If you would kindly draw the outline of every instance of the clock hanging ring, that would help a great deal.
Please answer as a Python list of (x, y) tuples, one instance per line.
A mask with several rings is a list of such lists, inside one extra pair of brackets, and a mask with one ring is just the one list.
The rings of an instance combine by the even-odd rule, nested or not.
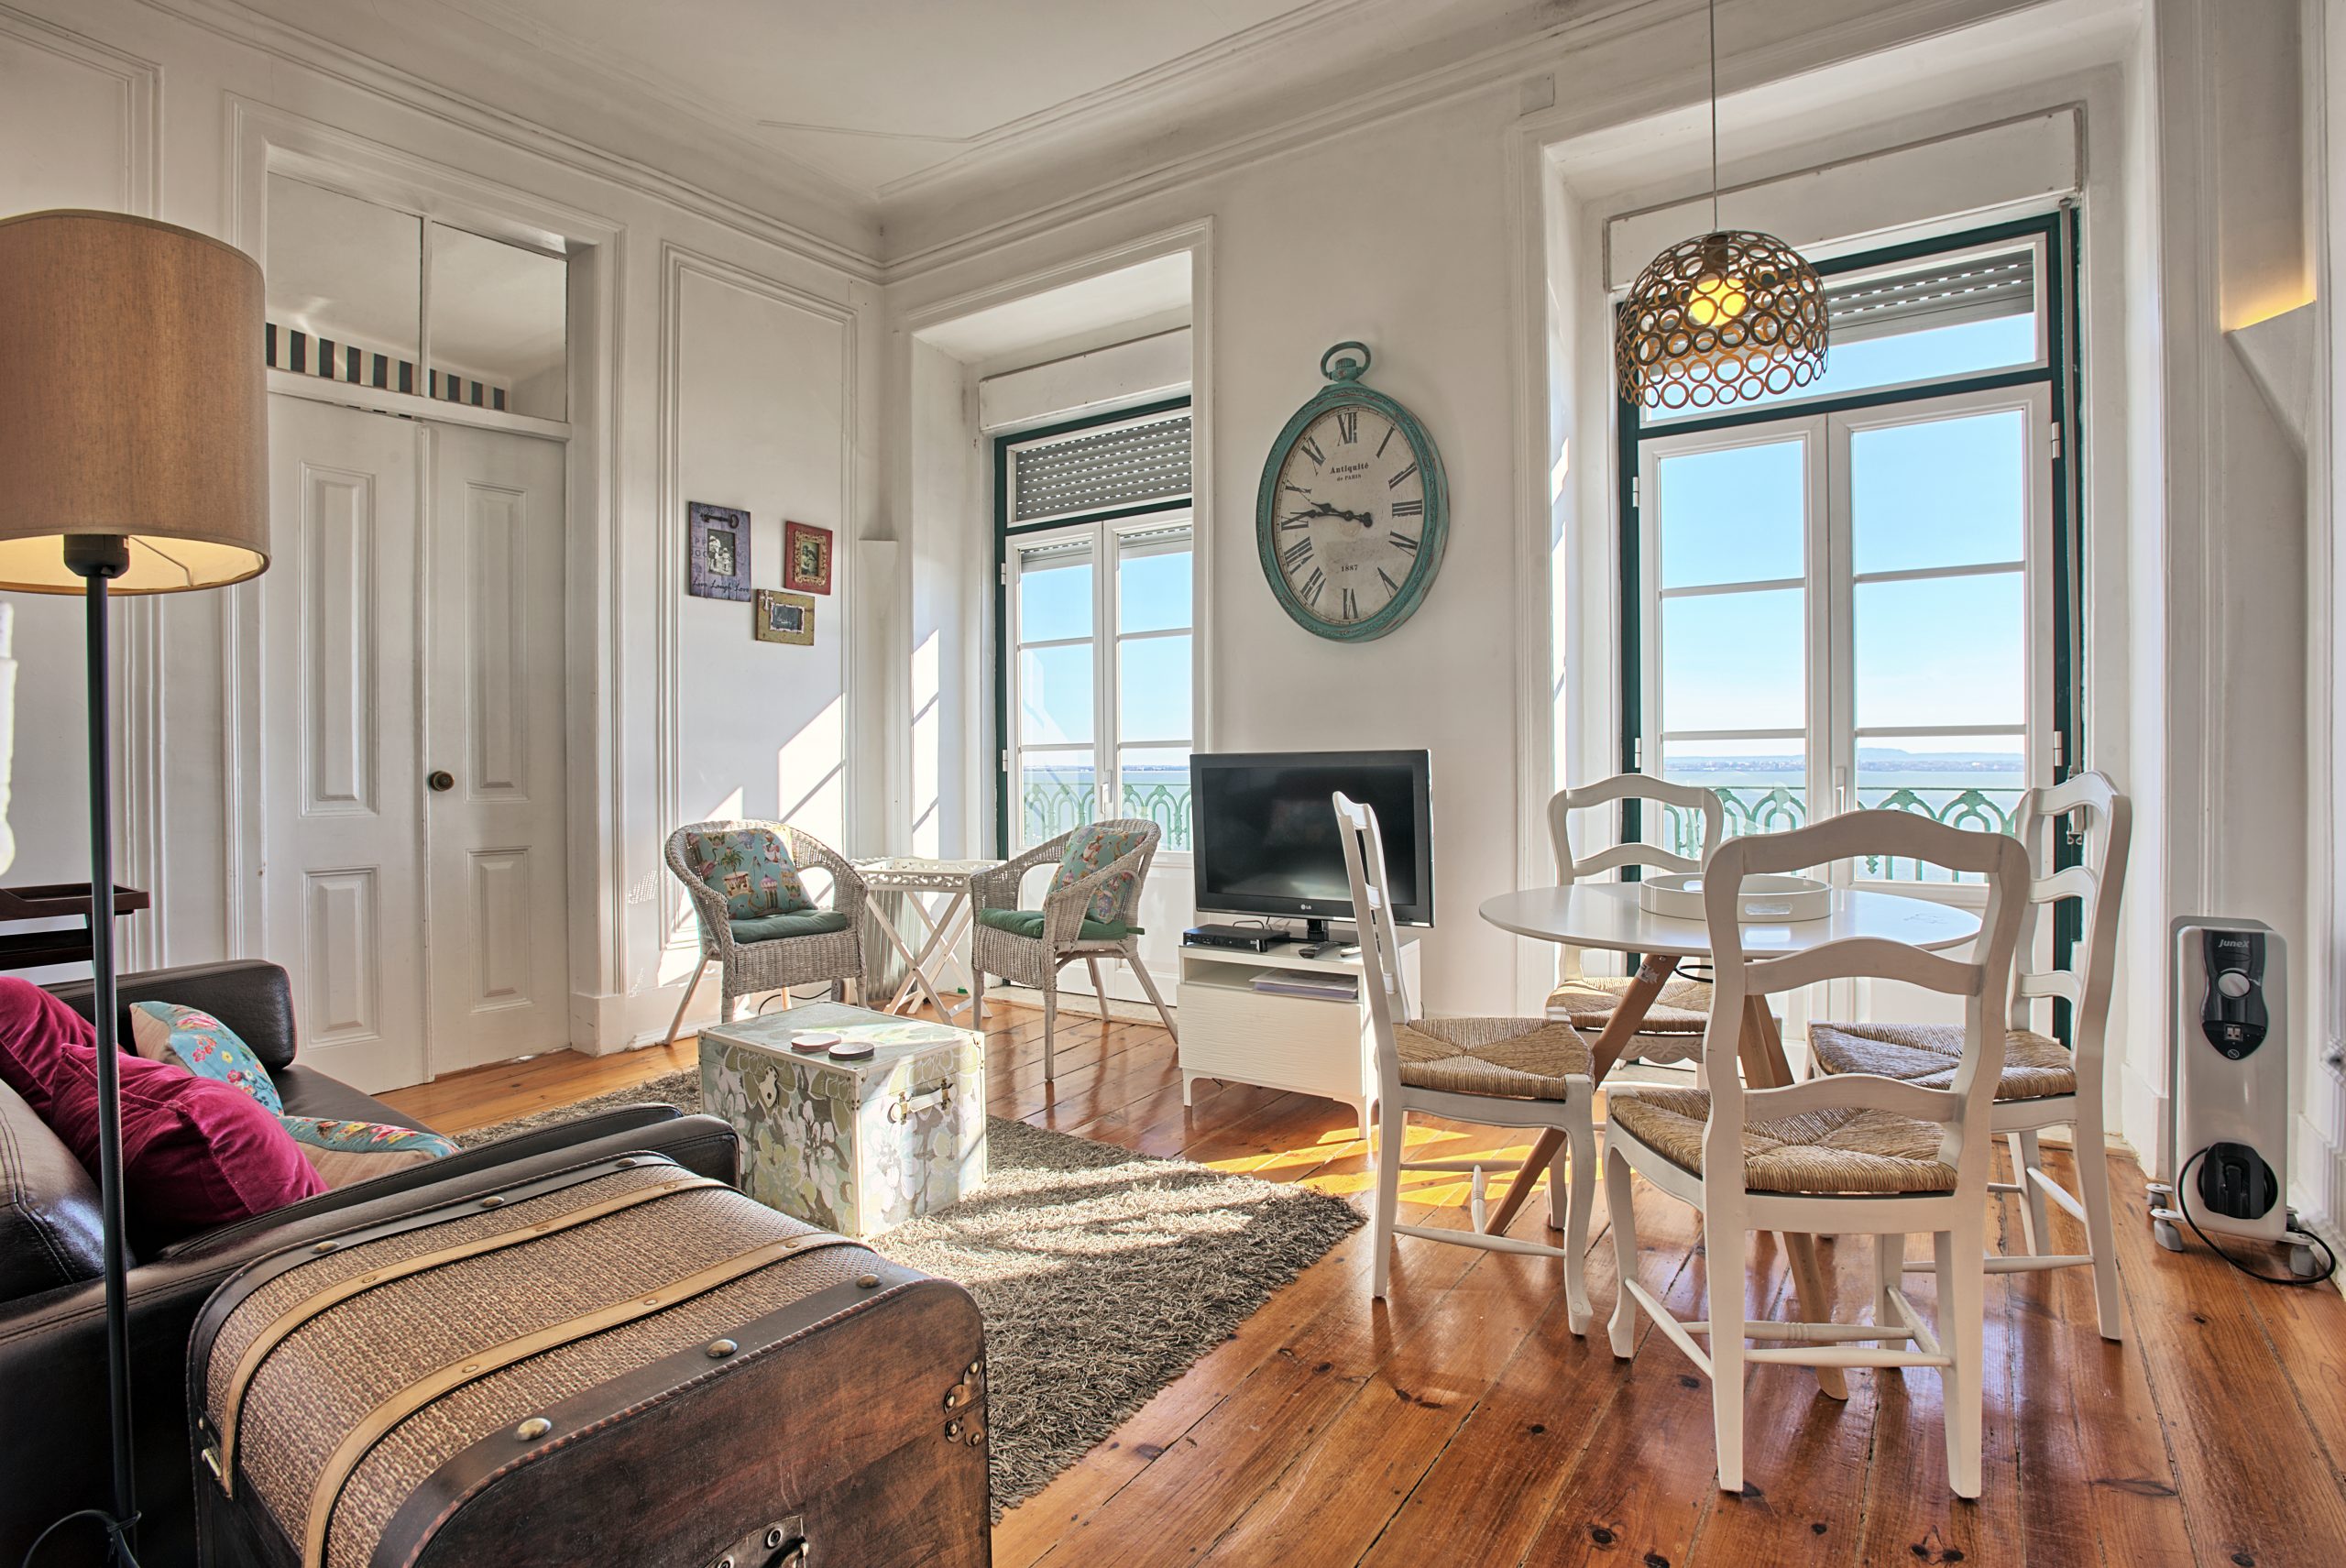
[(1257, 491), (1257, 549), (1266, 578), (1284, 611), (1305, 630), (1333, 641), (1365, 641), (1387, 635), (1417, 610), (1438, 573), (1448, 535), (1447, 484), (1438, 447), (1424, 425), (1398, 400), (1361, 384), (1372, 358), (1365, 344), (1345, 341), (1324, 352), (1320, 369), (1330, 384), (1294, 412), (1271, 445)]

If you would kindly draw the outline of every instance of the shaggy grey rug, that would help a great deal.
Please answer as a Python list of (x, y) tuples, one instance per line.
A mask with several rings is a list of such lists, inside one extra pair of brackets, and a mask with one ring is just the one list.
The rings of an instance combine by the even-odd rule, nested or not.
[[(978, 1301), (987, 1329), (990, 1466), (995, 1516), (1034, 1494), (1084, 1454), (1363, 1221), (1350, 1203), (1298, 1186), (1275, 1184), (995, 1118), (989, 1121), (989, 1183), (979, 1194), (874, 1238), (874, 1247), (897, 1262), (964, 1284)], [(471, 1146), (608, 1107), (652, 1101), (699, 1107), (698, 1074), (680, 1071), (621, 1091), (466, 1134), (458, 1141)]]

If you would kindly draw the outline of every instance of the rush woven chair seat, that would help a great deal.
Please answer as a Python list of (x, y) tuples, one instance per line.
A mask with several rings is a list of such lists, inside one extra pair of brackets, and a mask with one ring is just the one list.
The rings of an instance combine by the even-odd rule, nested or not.
[[(1561, 1019), (1581, 1029), (1602, 1030), (1632, 982), (1629, 977), (1584, 975), (1560, 984), (1549, 996), (1545, 1008), (1550, 1017)], [(1705, 981), (1677, 976), (1665, 983), (1644, 1016), (1638, 1032), (1639, 1036), (1683, 1035), (1699, 1036), (1707, 1025), (1713, 987)], [(1630, 1055), (1640, 1054), (1633, 1045)]]
[[(1609, 1087), (1606, 1186), (1620, 1285), (1609, 1332), (1616, 1357), (1633, 1356), (1639, 1311), (1712, 1382), (1718, 1486), (1730, 1494), (1744, 1491), (1744, 1387), (1748, 1363), (1938, 1370), (1950, 1489), (1974, 1499), (1981, 1493), (1984, 1349), (1984, 1215), (1993, 1146), (1990, 1119), (2004, 1048), (2003, 1015), (2029, 884), (2026, 850), (2010, 836), (1962, 830), (1903, 811), (1857, 810), (1792, 831), (1731, 839), (1711, 854), (1703, 890), (1717, 1000), (1703, 1041), (1708, 1091), (1622, 1084)], [(1961, 1000), (1964, 1014), (1960, 1059), (1946, 1088), (1854, 1072), (1767, 1087), (1747, 1086), (1738, 1069), (1742, 1019), (1774, 994), (1847, 977), (1899, 981)], [(1746, 876), (1888, 855), (1979, 877), (1989, 899), (1966, 961), (1882, 938), (1843, 938), (1781, 957), (1746, 956), (1737, 904)], [(1872, 1321), (1779, 1321), (1746, 1317), (1749, 1233), (1754, 1230), (1875, 1237)], [(1705, 1318), (1683, 1321), (1641, 1279), (1632, 1174), (1701, 1212), (1706, 1258)], [(1936, 1300), (1928, 1321), (1903, 1291), (1904, 1237), (1917, 1230), (1933, 1235)]]
[[(1741, 1153), (1745, 1185), (1751, 1190), (1821, 1194), (1941, 1192), (1953, 1190), (1958, 1173), (1939, 1158), (1943, 1128), (1884, 1112), (1841, 1109), (1744, 1126)], [(1607, 1121), (1691, 1175), (1705, 1176), (1704, 1141), (1711, 1106), (1707, 1091), (1656, 1090), (1614, 1097)]]
[[(1412, 1019), (1392, 916), (1385, 860), (1374, 809), (1338, 794), (1332, 799), (1348, 874), (1371, 1021), (1378, 1134), (1375, 1146), (1373, 1296), (1387, 1298), (1396, 1236), (1562, 1259), (1568, 1329), (1584, 1334), (1592, 1316), (1585, 1288), (1584, 1259), (1596, 1165), (1591, 1047), (1569, 1024), (1542, 1018), (1469, 1017)], [(1515, 1174), (1515, 1158), (1408, 1161), (1403, 1156), (1411, 1113), (1486, 1126), (1553, 1130), (1562, 1137), (1548, 1167), (1551, 1221), (1565, 1232), (1562, 1247), (1485, 1233), (1486, 1168)], [(1471, 1173), (1473, 1229), (1399, 1224), (1399, 1179), (1403, 1170)]]
[[(1961, 1057), (1963, 1039), (1959, 1025), (1810, 1024), (1807, 1036), (1812, 1056), (1823, 1072), (1863, 1072), (1939, 1088), (1951, 1083)], [(2007, 1031), (2005, 1064), (1995, 1094), (2000, 1102), (2075, 1094), (2077, 1079), (2071, 1053), (2055, 1039), (2031, 1030)]]
[[(2079, 1266), (2093, 1270), (2099, 1332), (2112, 1342), (2122, 1339), (2122, 1299), (2117, 1269), (2104, 1138), (2102, 1065), (2131, 828), (2131, 802), (2099, 772), (2082, 772), (2060, 785), (2027, 791), (2016, 807), (2014, 836), (2028, 850), (2034, 868), (2018, 952), (2036, 953), (2043, 927), (2062, 902), (2075, 900), (2082, 908), (2072, 968), (2035, 970), (2024, 960), (2012, 981), (2006, 1023), (2006, 1052), (1991, 1113), (1992, 1130), (2009, 1142), (2015, 1180), (1990, 1183), (1990, 1191), (2020, 1197), (2021, 1252), (1990, 1255), (1984, 1266), (1992, 1274)], [(1808, 1034), (1817, 1073), (1864, 1073), (1934, 1087), (1948, 1082), (1961, 1050), (1961, 1029), (1953, 1025), (1811, 1023)], [(2071, 1127), (2077, 1190), (2072, 1194), (2043, 1168), (2039, 1133), (2058, 1125)], [(2053, 1252), (2048, 1201), (2078, 1219), (2087, 1235), (2085, 1253)], [(2070, 1004), (2073, 1049), (2033, 1026), (2056, 999)], [(2077, 863), (2058, 868), (2055, 853), (2067, 820)]]
[[(1560, 887), (1629, 866), (1669, 872), (1697, 872), (1724, 835), (1724, 806), (1715, 791), (1637, 773), (1624, 773), (1558, 792), (1549, 802), (1548, 817)], [(1674, 972), (1675, 959), (1649, 959), (1666, 970), (1659, 992), (1617, 1058), (1670, 1062), (1700, 1058), (1702, 1036), (1710, 1014), (1713, 987), (1708, 981)], [(1699, 822), (1699, 857), (1688, 857), (1654, 842), (1631, 838), (1584, 855), (1575, 852), (1572, 825), (1573, 815), (1618, 805), (1622, 801), (1639, 801), (1658, 820), (1642, 825), (1650, 830)], [(1580, 948), (1562, 948), (1562, 974), (1545, 1004), (1546, 1015), (1590, 1032), (1603, 1032), (1634, 982), (1634, 977), (1590, 976), (1582, 971)]]
[(1573, 1079), (1587, 1080), (1593, 1071), (1589, 1043), (1569, 1025), (1544, 1020), (1506, 1017), (1444, 1017), (1395, 1025), (1399, 1081), (1404, 1085), (1462, 1093), (1563, 1101), (1573, 1092)]
[[(1178, 1037), (1175, 1024), (1139, 955), (1138, 938), (1145, 929), (1133, 921), (1162, 829), (1151, 819), (1104, 819), (1064, 833), (970, 879), (973, 910), (970, 957), (974, 1026), (982, 1027), (984, 984), (987, 974), (1041, 990), (1044, 998), (1045, 1082), (1056, 1080), (1057, 973), (1067, 964), (1081, 959), (1087, 967), (1102, 1024), (1111, 1017), (1099, 962), (1103, 959), (1126, 962), (1168, 1033)], [(1058, 863), (1040, 909), (1020, 908), (1022, 883), (1030, 871)]]
[[(701, 957), (672, 1022), (666, 1043), (673, 1045), (698, 984), (712, 960), (720, 966), (720, 1018), (730, 1023), (740, 997), (828, 981), (863, 985), (862, 916), (868, 894), (865, 882), (848, 861), (813, 836), (786, 824), (742, 820), (715, 820), (681, 827), (667, 840), (664, 859), (692, 901), (699, 930)], [(807, 894), (801, 873), (819, 870), (832, 877), (831, 907), (824, 910)]]

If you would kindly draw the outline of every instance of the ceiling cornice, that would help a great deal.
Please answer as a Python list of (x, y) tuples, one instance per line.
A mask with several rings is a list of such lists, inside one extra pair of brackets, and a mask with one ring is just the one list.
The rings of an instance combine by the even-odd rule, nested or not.
[[(885, 281), (898, 283), (1137, 202), (1194, 185), (1248, 165), (1310, 148), (1374, 123), (1439, 108), (1511, 82), (1569, 67), (1575, 55), (1640, 34), (1681, 31), (1707, 11), (1707, 0), (1603, 0), (1546, 25), (1536, 37), (1512, 39), (1378, 90), (1373, 102), (1343, 101), (1225, 139), (1210, 147), (1037, 203), (998, 220), (900, 248), (893, 240), (883, 244)], [(1847, 19), (1736, 50), (1724, 88), (1738, 88), (2034, 7), (2041, 0), (1885, 0)], [(1611, 92), (1557, 104), (1537, 121), (1559, 138), (1585, 127), (1690, 101), (1708, 87), (1705, 68), (1690, 55), (1691, 65)]]
[(514, 148), (658, 200), (860, 280), (877, 283), (882, 275), (873, 214), (843, 201), (836, 189), (797, 190), (792, 181), (773, 192), (777, 208), (820, 211), (832, 217), (837, 234), (822, 232), (652, 165), (597, 146), (435, 82), (231, 0), (140, 0), (151, 8), (265, 54), (454, 124)]

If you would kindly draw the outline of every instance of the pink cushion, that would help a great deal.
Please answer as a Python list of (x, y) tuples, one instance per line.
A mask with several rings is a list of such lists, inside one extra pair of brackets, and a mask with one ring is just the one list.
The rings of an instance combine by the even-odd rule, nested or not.
[[(228, 1084), (198, 1077), (178, 1063), (152, 1060), (120, 1053), (126, 1212), (133, 1238), (141, 1249), (159, 1246), (197, 1232), (266, 1212), (328, 1190), (291, 1137), (268, 1109)], [(94, 1034), (91, 1024), (60, 999), (25, 981), (0, 977), (0, 1074), (94, 1176), (100, 1160)]]

